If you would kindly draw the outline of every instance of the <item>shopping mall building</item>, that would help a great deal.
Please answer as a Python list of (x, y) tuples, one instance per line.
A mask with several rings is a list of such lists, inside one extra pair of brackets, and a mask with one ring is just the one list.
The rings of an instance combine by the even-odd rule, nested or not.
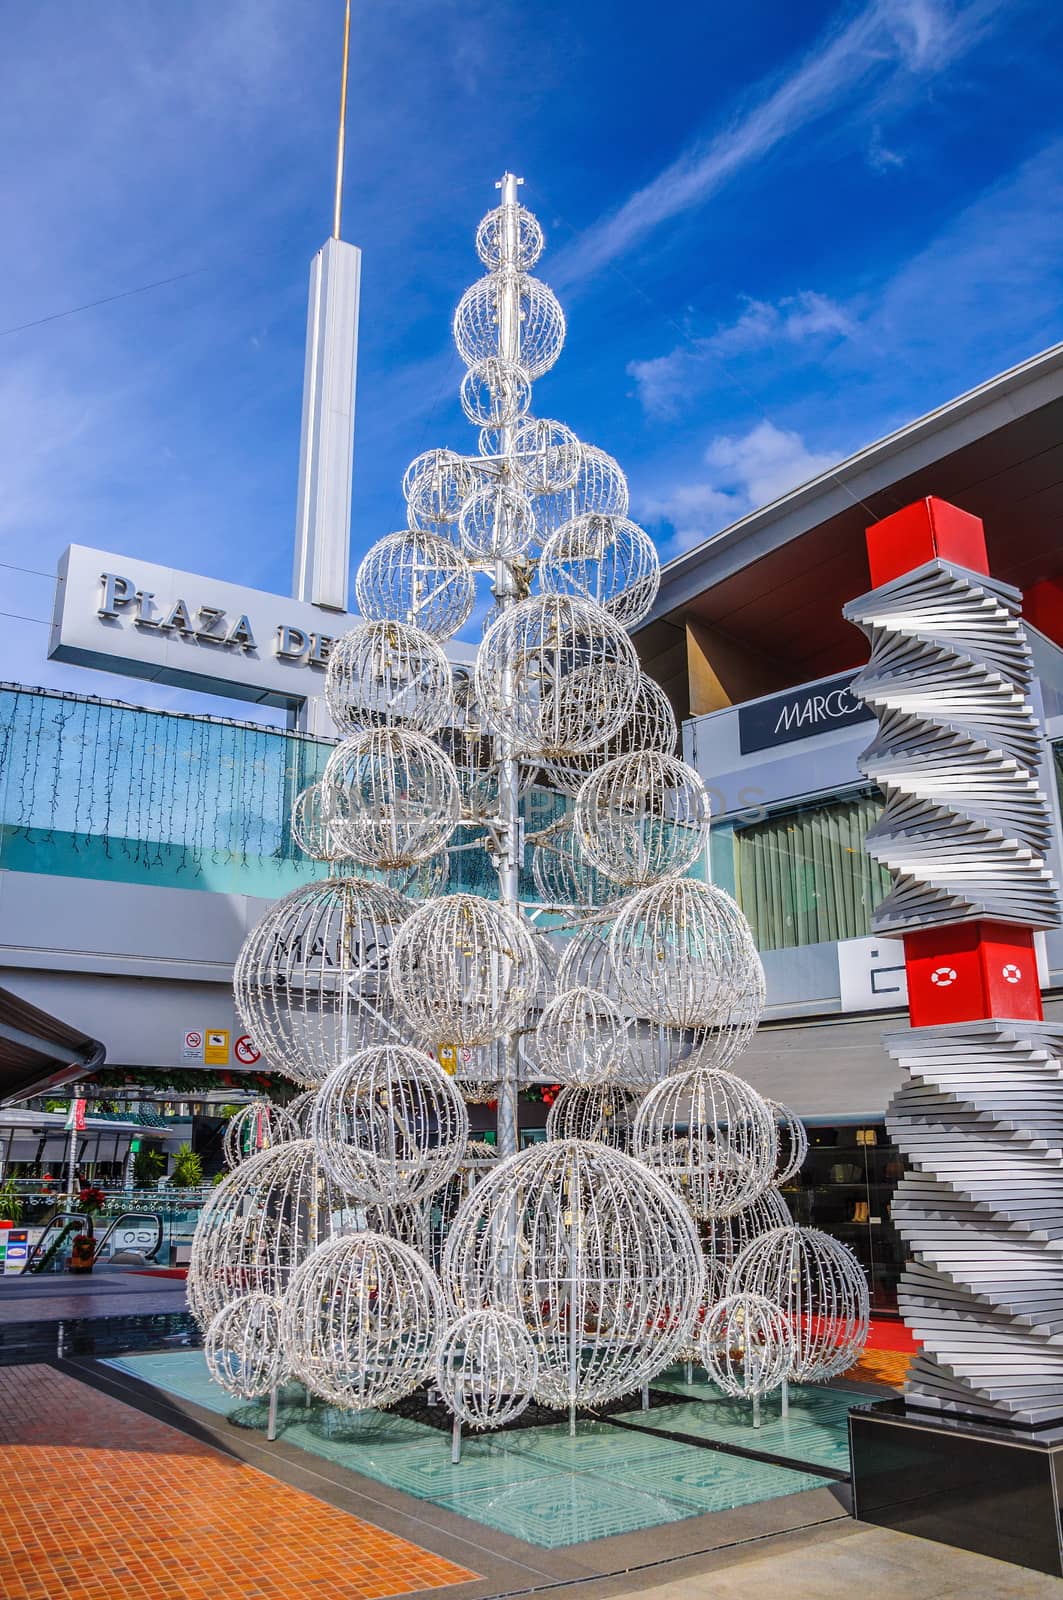
[[(742, 1064), (742, 1075), (809, 1121), (814, 1146), (794, 1211), (850, 1239), (867, 1263), (880, 1303), (887, 1303), (900, 1249), (888, 1221), (888, 1197), (899, 1168), (882, 1120), (897, 1075), (880, 1038), (906, 1014), (901, 948), (869, 935), (870, 913), (884, 889), (884, 875), (862, 851), (862, 836), (880, 807), (858, 767), (872, 728), (847, 686), (866, 655), (863, 636), (841, 617), (844, 603), (869, 589), (863, 529), (916, 499), (937, 495), (984, 519), (992, 572), (1024, 593), (1046, 732), (1043, 777), (1060, 831), (1057, 780), (1063, 746), (1063, 355), (1061, 344), (895, 433), (667, 564), (654, 610), (634, 638), (647, 670), (667, 688), (682, 719), (683, 754), (704, 778), (713, 799), (712, 865), (715, 879), (733, 892), (753, 927), (769, 980), (766, 1021)], [(253, 699), (288, 709), (292, 728), (139, 709), (131, 704), (8, 684), (0, 693), (0, 1099), (32, 1092), (104, 1057), (109, 1068), (252, 1067), (258, 1058), (233, 1012), (231, 968), (244, 937), (273, 899), (321, 873), (293, 844), (288, 824), (293, 797), (319, 776), (331, 745), (312, 733), (329, 640), (348, 625), (343, 612), (143, 563), (132, 556), (71, 547), (60, 572), (49, 653), (62, 660), (218, 693), (220, 711)], [(1047, 1016), (1063, 1018), (1063, 933), (1048, 933), (1042, 949)], [(477, 853), (468, 851), (454, 871), (476, 888)]]

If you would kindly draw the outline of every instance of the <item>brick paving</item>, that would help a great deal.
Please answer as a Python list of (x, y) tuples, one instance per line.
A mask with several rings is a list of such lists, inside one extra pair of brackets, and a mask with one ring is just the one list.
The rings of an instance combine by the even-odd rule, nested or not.
[(0, 1369), (0, 1595), (5, 1600), (319, 1600), (369, 1600), (464, 1582), (478, 1576), (417, 1546), (283, 1484), (146, 1415), (45, 1365)]

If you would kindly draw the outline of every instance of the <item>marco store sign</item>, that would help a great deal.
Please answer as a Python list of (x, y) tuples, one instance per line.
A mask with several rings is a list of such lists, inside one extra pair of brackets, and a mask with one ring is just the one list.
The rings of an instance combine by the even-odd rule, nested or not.
[(856, 671), (797, 689), (739, 706), (739, 745), (742, 755), (771, 748), (873, 719), (875, 714), (851, 693), (851, 687)]
[(334, 639), (349, 625), (349, 616), (277, 595), (72, 544), (61, 558), (48, 656), (61, 661), (259, 702), (289, 707), (322, 692), (322, 677)]

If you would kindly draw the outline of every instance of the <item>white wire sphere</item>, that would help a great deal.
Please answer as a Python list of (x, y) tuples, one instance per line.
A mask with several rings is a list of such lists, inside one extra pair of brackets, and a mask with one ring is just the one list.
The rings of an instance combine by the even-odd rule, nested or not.
[[(499, 801), (499, 770), (495, 755), (495, 740), (485, 723), (476, 698), (472, 678), (458, 677), (455, 683), (453, 716), (436, 735), (437, 742), (450, 758), (457, 776), (463, 815), (468, 820), (478, 821), (496, 814)], [(518, 793), (523, 794), (531, 787), (536, 775), (536, 767), (521, 763), (518, 769)]]
[(528, 411), (531, 400), (531, 385), (527, 373), (521, 365), (496, 356), (490, 356), (471, 366), (461, 383), (460, 398), (465, 417), (475, 425), (492, 429), (499, 429), (516, 424)]
[(293, 839), (299, 849), (311, 859), (328, 862), (336, 862), (343, 859), (343, 852), (332, 838), (323, 808), (320, 782), (316, 782), (301, 790), (293, 804), (290, 827)]
[(226, 1167), (231, 1170), (253, 1155), (302, 1136), (299, 1124), (289, 1111), (263, 1098), (248, 1103), (232, 1115), (227, 1122), (223, 1134), (223, 1157)]
[(477, 1430), (501, 1427), (523, 1413), (530, 1402), (538, 1379), (538, 1362), (534, 1344), (523, 1323), (505, 1312), (489, 1309), (470, 1312), (453, 1323), (444, 1334), (436, 1354), (435, 1383), (449, 1408), (463, 1425)]
[(542, 592), (571, 594), (595, 602), (629, 628), (639, 622), (650, 612), (659, 587), (660, 561), (652, 539), (627, 517), (589, 512), (561, 525), (548, 539), (541, 552), (538, 570)]
[(588, 1088), (571, 1085), (563, 1087), (548, 1111), (546, 1122), (547, 1140), (579, 1139), (596, 1141), (626, 1152), (630, 1145), (633, 1120), (639, 1101), (638, 1094), (613, 1084)]
[(798, 1175), (803, 1165), (808, 1151), (808, 1135), (803, 1121), (786, 1106), (773, 1100), (768, 1100), (780, 1134), (779, 1145), (779, 1159), (774, 1181), (780, 1186)]
[(697, 1066), (666, 1078), (647, 1093), (636, 1118), (633, 1140), (635, 1153), (662, 1176), (700, 1219), (729, 1217), (751, 1203), (771, 1185), (776, 1165), (778, 1141), (773, 1114), (766, 1101), (748, 1083), (723, 1069)]
[(711, 1219), (703, 1231), (703, 1246), (709, 1280), (714, 1289), (713, 1300), (721, 1298), (726, 1294), (729, 1275), (736, 1259), (752, 1239), (778, 1228), (792, 1226), (791, 1214), (778, 1188), (771, 1186), (738, 1212), (729, 1217)]
[(403, 491), (411, 526), (430, 529), (444, 527), (457, 521), (462, 502), (476, 486), (478, 479), (477, 469), (471, 460), (445, 448), (434, 448), (416, 458), (407, 469), (403, 482)]
[(606, 993), (615, 1001), (619, 998), (619, 989), (609, 953), (609, 938), (613, 924), (611, 919), (596, 917), (585, 920), (566, 941), (561, 955), (557, 977), (558, 990), (586, 987)]
[(526, 273), (505, 267), (483, 277), (465, 291), (454, 315), (453, 332), (458, 352), (469, 368), (490, 357), (502, 355), (501, 336), (501, 306), (504, 295), (515, 294), (519, 329), (519, 364), (531, 381), (538, 378), (555, 364), (563, 347), (566, 328), (564, 313), (556, 297), (546, 284)]
[(310, 1087), (321, 1082), (331, 1069), (355, 1050), (399, 1036), (386, 983), (390, 944), (414, 906), (391, 889), (354, 878), (331, 878), (297, 888), (271, 907), (245, 941), (233, 970), (236, 1011), (268, 1061), (292, 1080)]
[(546, 1405), (596, 1404), (630, 1392), (670, 1365), (688, 1333), (703, 1290), (704, 1270), (694, 1222), (679, 1200), (652, 1172), (626, 1155), (603, 1144), (570, 1140), (542, 1143), (504, 1161), (478, 1184), (457, 1213), (444, 1250), (443, 1280), (458, 1312), (492, 1308), (517, 1316), (532, 1337), (540, 1365), (535, 1397)]
[(347, 857), (364, 866), (376, 868), (404, 868), (444, 850), (459, 820), (461, 807), (457, 776), (447, 755), (430, 738), (403, 728), (376, 728), (339, 742), (330, 756), (321, 781), (323, 802), (331, 836)]
[(471, 894), (455, 894), (434, 899), (417, 908), (402, 926), (391, 947), (388, 980), (393, 1001), (419, 1035), (441, 1043), (469, 1047), (486, 1044), (519, 1027), (537, 994), (541, 966), (534, 940), (520, 919), (497, 904)]
[(526, 550), (535, 532), (534, 511), (530, 500), (522, 493), (503, 480), (476, 488), (463, 502), (458, 521), (458, 531), (463, 547), (470, 557), (483, 561), (515, 558)]
[(282, 1295), (295, 1268), (338, 1227), (348, 1201), (326, 1172), (311, 1141), (299, 1139), (258, 1153), (233, 1170), (213, 1189), (200, 1214), (193, 1237), (187, 1281), (188, 1305), (202, 1328), (229, 1302), (252, 1291), (274, 1297)]
[(680, 760), (656, 750), (639, 750), (609, 760), (585, 780), (578, 793), (574, 810), (574, 823), (581, 850), (588, 860), (609, 878), (629, 888), (642, 888), (668, 876), (686, 872), (704, 852), (709, 838), (710, 802), (700, 775)]
[(436, 1277), (422, 1256), (400, 1240), (365, 1230), (329, 1241), (308, 1258), (293, 1276), (283, 1303), (283, 1336), (288, 1370), (314, 1393), (338, 1407), (355, 1410), (385, 1407), (413, 1390), (431, 1372), (442, 1323), (443, 1301)]
[(382, 881), (412, 902), (420, 902), (445, 892), (450, 878), (451, 860), (449, 851), (444, 849), (439, 853), (405, 866), (381, 869), (380, 874)]
[(590, 603), (562, 596), (536, 596), (515, 603), (492, 624), (478, 650), (475, 668), (475, 692), (486, 722), (523, 754), (537, 758), (582, 753), (596, 748), (616, 733), (632, 713), (639, 684), (638, 658), (626, 633), (611, 617)]
[(535, 500), (536, 521), (540, 539), (544, 540), (563, 524), (587, 513), (624, 517), (629, 511), (629, 492), (626, 477), (616, 460), (595, 446), (581, 444), (579, 466), (573, 482), (558, 491), (538, 493)]
[(550, 782), (573, 798), (584, 782), (604, 764), (619, 756), (641, 751), (658, 751), (666, 755), (674, 754), (677, 732), (674, 710), (664, 691), (646, 673), (641, 672), (632, 713), (612, 737), (599, 746), (583, 754), (558, 757), (544, 763)]
[(554, 420), (528, 418), (515, 430), (510, 455), (513, 474), (528, 494), (539, 496), (556, 494), (572, 489), (578, 480), (583, 461), (583, 447), (574, 432), (564, 424)]
[(462, 1160), (468, 1135), (468, 1116), (461, 1094), (436, 1061), (415, 1048), (398, 1045), (373, 1046), (339, 1065), (319, 1089), (311, 1121), (311, 1134), (326, 1167), (337, 1184), (356, 1199), (395, 1207), (419, 1202), (449, 1181)]
[(283, 1365), (281, 1334), (281, 1301), (269, 1295), (255, 1292), (229, 1302), (210, 1321), (204, 1337), (204, 1357), (211, 1378), (230, 1394), (248, 1400), (263, 1397), (280, 1381)]
[(851, 1250), (835, 1238), (810, 1227), (781, 1227), (753, 1239), (737, 1257), (728, 1278), (728, 1294), (755, 1293), (782, 1307), (793, 1333), (793, 1355), (788, 1375), (797, 1381), (824, 1382), (845, 1372), (858, 1358), (867, 1340), (869, 1321), (869, 1294), (864, 1270)]
[(375, 544), (360, 563), (354, 583), (358, 607), (365, 620), (381, 622), (398, 621), (413, 625), (436, 640), (444, 640), (456, 634), (470, 617), (476, 594), (475, 574), (459, 549), (448, 539), (428, 530), (414, 529), (392, 533)]
[(733, 898), (720, 888), (685, 878), (669, 878), (630, 895), (617, 914), (610, 937), (610, 954), (615, 971), (624, 973), (625, 995), (633, 1010), (655, 1022), (675, 1028), (712, 1028), (746, 1037), (754, 1031), (764, 997), (764, 976), (748, 923)]
[(575, 988), (559, 994), (545, 1006), (536, 1029), (536, 1046), (539, 1071), (561, 1083), (588, 1088), (605, 1084), (616, 1075), (625, 1055), (627, 1028), (619, 1010), (607, 996), (587, 988)]
[(451, 669), (441, 645), (422, 630), (398, 621), (359, 622), (333, 645), (325, 678), (325, 697), (332, 717), (340, 731), (351, 735), (378, 726), (402, 725), (426, 734), (436, 731), (452, 713)]
[(571, 819), (561, 818), (538, 836), (533, 846), (531, 861), (533, 881), (542, 904), (558, 908), (569, 908), (574, 910), (595, 908), (622, 895), (624, 891), (598, 870), (586, 857), (581, 848)]
[(481, 261), (488, 269), (498, 269), (504, 260), (522, 270), (527, 270), (535, 265), (542, 253), (544, 242), (542, 229), (535, 215), (522, 206), (510, 204), (493, 209), (481, 220), (476, 233), (476, 250)]
[(700, 1338), (701, 1358), (710, 1378), (728, 1397), (749, 1399), (762, 1397), (779, 1387), (787, 1377), (793, 1360), (794, 1346), (791, 1326), (782, 1308), (758, 1293), (741, 1292), (728, 1296), (712, 1307), (705, 1319)]
[(309, 1137), (309, 1126), (316, 1094), (316, 1089), (308, 1089), (295, 1096), (284, 1108), (299, 1130), (299, 1137), (304, 1138)]

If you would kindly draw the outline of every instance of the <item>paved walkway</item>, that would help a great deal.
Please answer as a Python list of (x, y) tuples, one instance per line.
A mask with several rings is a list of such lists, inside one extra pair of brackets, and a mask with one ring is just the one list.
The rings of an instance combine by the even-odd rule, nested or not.
[(0, 1278), (0, 1325), (27, 1322), (178, 1312), (186, 1310), (186, 1285), (184, 1280), (142, 1273), (125, 1273), (103, 1270), (83, 1277), (67, 1274), (30, 1274)]
[(160, 1422), (47, 1366), (0, 1368), (0, 1594), (7, 1600), (326, 1600), (365, 1600), (459, 1584), (477, 1576), (421, 1548), (285, 1485)]
[[(641, 1583), (611, 1589), (610, 1600), (639, 1596), (641, 1600), (1062, 1600), (1063, 1582), (1031, 1570), (895, 1532), (847, 1520), (824, 1527), (781, 1535), (738, 1549), (720, 1550), (699, 1558), (696, 1571), (685, 1561), (683, 1574), (665, 1582), (667, 1567), (641, 1574)], [(571, 1591), (571, 1600), (581, 1600), (589, 1592), (579, 1585)]]

